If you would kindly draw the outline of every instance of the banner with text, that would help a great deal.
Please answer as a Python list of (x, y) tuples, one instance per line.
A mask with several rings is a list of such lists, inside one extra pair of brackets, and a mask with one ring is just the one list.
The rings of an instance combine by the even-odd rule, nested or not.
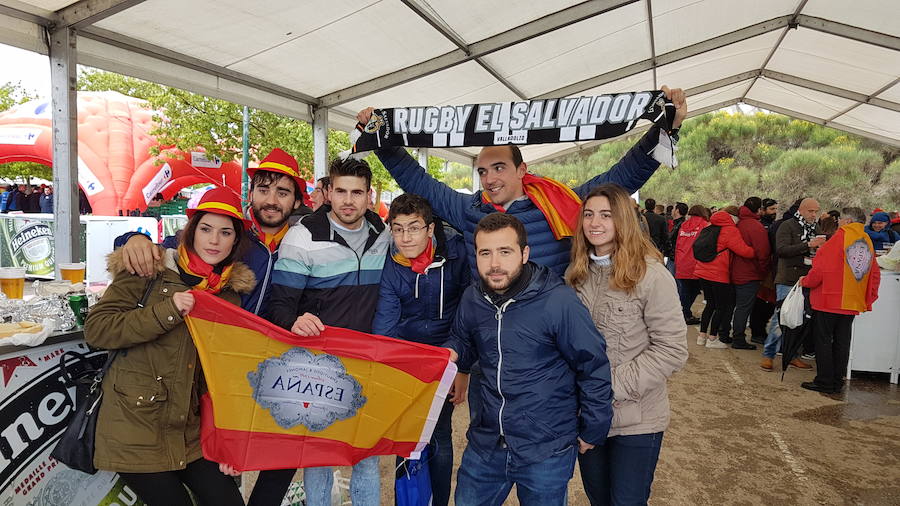
[[(91, 475), (71, 469), (49, 456), (73, 413), (75, 406), (75, 389), (65, 385), (59, 365), (60, 356), (67, 351), (85, 353), (92, 368), (100, 367), (106, 359), (106, 352), (89, 350), (83, 340), (42, 346), (15, 352), (3, 352), (6, 347), (0, 346), (0, 383), (4, 387), (0, 391), (0, 505), (5, 506), (142, 506), (142, 502), (117, 474), (104, 471)], [(66, 364), (75, 372), (87, 366), (74, 358)]]
[(366, 125), (356, 124), (359, 135), (353, 146), (353, 152), (361, 152), (389, 146), (432, 147), (489, 146), (512, 144), (533, 144), (584, 141), (612, 138), (623, 134), (634, 128), (639, 120), (646, 120), (670, 130), (676, 109), (661, 91), (643, 91), (594, 96), (436, 107), (413, 107), (376, 109)]

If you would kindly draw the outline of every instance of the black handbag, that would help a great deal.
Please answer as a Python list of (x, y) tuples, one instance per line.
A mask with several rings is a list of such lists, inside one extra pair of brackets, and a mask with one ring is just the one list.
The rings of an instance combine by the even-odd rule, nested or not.
[[(73, 469), (94, 475), (97, 471), (93, 463), (96, 426), (102, 395), (101, 383), (119, 352), (114, 349), (108, 353), (105, 363), (100, 369), (93, 368), (87, 355), (69, 350), (60, 357), (60, 368), (67, 386), (76, 386), (76, 408), (51, 455), (55, 459)], [(68, 369), (66, 363), (67, 357), (73, 357), (85, 365), (78, 373)], [(143, 308), (153, 286), (155, 280), (151, 280), (136, 307)]]

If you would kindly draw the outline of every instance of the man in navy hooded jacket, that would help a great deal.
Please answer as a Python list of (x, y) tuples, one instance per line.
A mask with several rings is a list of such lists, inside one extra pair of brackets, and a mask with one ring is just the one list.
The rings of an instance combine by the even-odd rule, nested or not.
[[(461, 236), (450, 229), (445, 231), (440, 222), (435, 220), (430, 204), (418, 195), (407, 193), (393, 199), (387, 219), (393, 240), (390, 258), (386, 259), (382, 273), (378, 303), (373, 323), (373, 333), (441, 347), (447, 339), (463, 290), (471, 284), (465, 244)], [(428, 464), (433, 506), (445, 506), (449, 503), (453, 462), (452, 419), (454, 405), (464, 402), (468, 383), (468, 370), (458, 373), (450, 394), (437, 419), (429, 448)], [(405, 468), (399, 468), (397, 474), (406, 473)]]
[(464, 293), (446, 346), (451, 349), (451, 359), (456, 359), (461, 370), (466, 370), (475, 359), (480, 361), (485, 379), (479, 387), (483, 405), (471, 422), (467, 435), (469, 441), (458, 472), (455, 505), (502, 505), (514, 484), (521, 505), (564, 506), (577, 455), (605, 442), (612, 418), (612, 396), (610, 370), (603, 337), (573, 290), (546, 267), (530, 262), (525, 226), (511, 214), (492, 213), (481, 220), (474, 232), (477, 268), (482, 282), (471, 285)]

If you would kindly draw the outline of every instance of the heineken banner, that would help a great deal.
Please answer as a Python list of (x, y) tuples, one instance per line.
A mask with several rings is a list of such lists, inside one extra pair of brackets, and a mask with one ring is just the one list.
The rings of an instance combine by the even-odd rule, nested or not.
[(639, 120), (647, 120), (666, 129), (671, 128), (675, 113), (675, 107), (662, 91), (643, 91), (607, 95), (437, 107), (415, 107), (376, 109), (366, 125), (358, 124), (357, 129), (360, 134), (353, 147), (354, 153), (390, 146), (425, 147), (484, 146), (515, 144), (534, 144), (596, 140), (615, 137), (632, 130)]
[[(82, 340), (44, 346), (8, 353), (0, 345), (0, 382), (4, 386), (0, 392), (0, 506), (139, 506), (143, 504), (115, 473), (101, 471), (93, 476), (70, 469), (52, 458), (50, 454), (72, 415), (75, 403), (75, 388), (66, 388), (58, 365), (60, 356), (67, 351), (87, 353), (93, 367), (100, 367), (105, 360), (106, 352), (91, 352)], [(69, 366), (76, 370), (85, 365), (72, 362)]]
[(209, 392), (201, 399), (202, 450), (206, 459), (231, 465), (239, 470), (288, 469), (319, 466), (352, 465), (367, 457), (377, 455), (417, 456), (429, 441), (457, 370), (447, 349), (332, 327), (315, 337), (300, 337), (207, 293), (193, 291), (196, 303), (186, 319), (203, 367)]
[(54, 219), (38, 219), (12, 215), (6, 215), (0, 219), (0, 267), (25, 267), (27, 277), (53, 277), (55, 270), (54, 241)]

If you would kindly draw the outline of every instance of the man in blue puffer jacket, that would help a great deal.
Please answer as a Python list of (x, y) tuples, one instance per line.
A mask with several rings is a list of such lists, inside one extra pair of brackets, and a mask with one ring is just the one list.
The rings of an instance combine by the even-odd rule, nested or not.
[(612, 396), (610, 370), (604, 339), (572, 289), (547, 267), (530, 262), (524, 225), (511, 214), (492, 213), (480, 221), (475, 231), (477, 268), (482, 282), (470, 286), (463, 294), (447, 346), (463, 371), (478, 359), (486, 379), (479, 385), (483, 406), (471, 422), (467, 435), (469, 442), (459, 466), (455, 505), (501, 505), (515, 484), (520, 505), (565, 505), (567, 485), (572, 476), (577, 455), (605, 442), (612, 418)]
[[(436, 215), (464, 234), (465, 241), (472, 255), (474, 229), (481, 218), (502, 208), (504, 212), (515, 215), (524, 225), (528, 234), (532, 261), (549, 267), (562, 277), (568, 265), (571, 242), (569, 237), (556, 238), (544, 214), (526, 194), (523, 178), (527, 172), (527, 166), (517, 145), (483, 147), (476, 161), (482, 191), (472, 195), (461, 194), (433, 178), (402, 148), (384, 148), (374, 151), (404, 192), (420, 195), (429, 201)], [(631, 193), (641, 188), (660, 165), (660, 160), (671, 160), (678, 130), (688, 111), (683, 90), (661, 87), (677, 108), (672, 131), (666, 133), (654, 125), (608, 172), (598, 175), (572, 190), (583, 199), (593, 187), (605, 183), (617, 183)], [(368, 123), (374, 109), (368, 107), (357, 115), (358, 121), (364, 125)]]
[[(406, 193), (393, 200), (388, 217), (393, 243), (391, 257), (385, 261), (381, 279), (379, 299), (373, 323), (373, 332), (382, 335), (441, 347), (447, 339), (462, 293), (471, 283), (463, 237), (435, 220), (430, 204), (418, 195)], [(453, 462), (452, 419), (454, 405), (465, 401), (468, 371), (458, 373), (449, 396), (438, 417), (429, 447), (429, 474), (431, 485), (433, 506), (445, 506), (449, 503)], [(398, 458), (398, 475), (407, 472), (401, 465), (402, 459)]]

